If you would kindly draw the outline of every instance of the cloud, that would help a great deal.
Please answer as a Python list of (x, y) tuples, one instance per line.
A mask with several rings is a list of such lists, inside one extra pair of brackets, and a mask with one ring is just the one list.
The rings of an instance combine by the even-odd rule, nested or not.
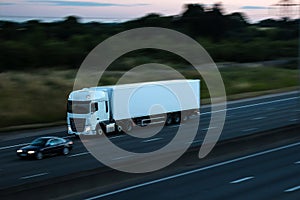
[(269, 7), (259, 6), (244, 6), (239, 9), (250, 10), (265, 10), (269, 9)]
[(6, 2), (0, 2), (0, 6), (5, 6), (16, 5), (14, 3)]
[(121, 6), (125, 7), (142, 6), (146, 6), (151, 4), (140, 3), (138, 4), (125, 4), (111, 3), (107, 3), (83, 1), (75, 1), (57, 0), (35, 0), (30, 0), (27, 2), (38, 3), (43, 3), (52, 5), (57, 6), (70, 6), (87, 7), (108, 7)]

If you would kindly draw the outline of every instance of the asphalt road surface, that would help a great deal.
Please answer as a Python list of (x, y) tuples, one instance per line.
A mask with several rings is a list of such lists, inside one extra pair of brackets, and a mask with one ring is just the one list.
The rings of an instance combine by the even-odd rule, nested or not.
[[(230, 194), (239, 195), (234, 191), (242, 191), (251, 188), (256, 188), (258, 192), (265, 187), (270, 187), (270, 193), (275, 195), (277, 191), (292, 189), (298, 185), (296, 176), (289, 184), (284, 181), (284, 176), (293, 176), (294, 172), (299, 172), (299, 165), (295, 164), (298, 161), (296, 157), (291, 157), (289, 151), (294, 151), (295, 156), (299, 150), (299, 146), (278, 152), (274, 152), (274, 156), (268, 157), (261, 156), (248, 160), (244, 160), (211, 170), (206, 170), (200, 173), (196, 173), (191, 176), (184, 176), (178, 179), (170, 181), (169, 187), (165, 190), (172, 194), (172, 189), (182, 191), (186, 196), (190, 193), (200, 194), (199, 191), (205, 195), (218, 195), (210, 192), (212, 188), (218, 188), (219, 194), (230, 195)], [(20, 132), (13, 136), (6, 134), (0, 137), (0, 189), (8, 188), (12, 186), (33, 183), (39, 181), (97, 168), (104, 166), (90, 154), (79, 139), (73, 138), (74, 144), (74, 148), (70, 155), (47, 158), (38, 161), (32, 160), (21, 160), (15, 155), (18, 148), (27, 144), (33, 139), (41, 135), (47, 135), (69, 137), (65, 129), (55, 128), (50, 128), (37, 132)], [(299, 93), (294, 92), (277, 95), (271, 95), (262, 97), (230, 102), (227, 109), (226, 123), (221, 136), (221, 140), (229, 139), (239, 137), (294, 124), (298, 124), (300, 119)], [(173, 126), (165, 127), (160, 133), (150, 138), (137, 139), (127, 135), (113, 135), (109, 136), (111, 141), (120, 147), (133, 152), (149, 152), (159, 149), (171, 141), (179, 127), (175, 125)], [(209, 107), (202, 107), (201, 112), (198, 133), (191, 146), (200, 146), (207, 131), (211, 113)], [(270, 159), (276, 160), (276, 162), (269, 165), (267, 161), (262, 169), (248, 170), (247, 166), (253, 166), (255, 162), (263, 162)], [(195, 177), (204, 181), (196, 185), (185, 193), (187, 189), (183, 182), (189, 181)], [(264, 185), (266, 179), (282, 180), (282, 186)], [(191, 119), (182, 125), (188, 131), (189, 125), (195, 123), (195, 119)], [(126, 162), (126, 157), (112, 158), (120, 162)], [(272, 170), (278, 171), (278, 175), (273, 177)], [(241, 179), (246, 179), (238, 183), (230, 183)], [(218, 176), (208, 176), (212, 173), (218, 173)], [(120, 195), (130, 195), (130, 191)], [(224, 181), (228, 181), (228, 185), (223, 185)], [(148, 187), (138, 189), (146, 191)], [(94, 140), (94, 138), (89, 138), (86, 140)], [(290, 195), (288, 191), (284, 195)], [(156, 185), (150, 186), (160, 188)]]
[(213, 164), (203, 167), (160, 178), (100, 194), (88, 196), (87, 200), (104, 199), (116, 200), (131, 199), (141, 199), (145, 200), (162, 199), (173, 199), (171, 200), (182, 199), (196, 200), (203, 199), (269, 199), (299, 199), (300, 195), (300, 142), (290, 144), (236, 158)]

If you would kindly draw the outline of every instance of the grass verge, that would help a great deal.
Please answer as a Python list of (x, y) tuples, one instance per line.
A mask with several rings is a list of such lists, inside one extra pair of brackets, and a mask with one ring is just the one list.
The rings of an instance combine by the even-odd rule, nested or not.
[[(30, 124), (37, 124), (52, 123), (57, 121), (60, 123), (66, 119), (66, 102), (69, 94), (72, 90), (76, 74), (76, 70), (50, 70), (45, 69), (25, 72), (5, 72), (0, 74), (0, 87), (1, 91), (0, 96), (0, 130), (6, 130), (5, 127), (9, 127)], [(220, 69), (221, 74), (224, 82), (228, 99), (238, 99), (252, 97), (267, 94), (293, 90), (297, 89), (299, 74), (298, 70), (269, 67), (259, 67), (255, 68), (247, 67), (229, 67)], [(124, 72), (106, 72), (104, 77), (101, 81), (102, 84), (115, 84)], [(202, 77), (195, 71), (191, 70), (180, 71), (186, 78), (197, 79)], [(202, 82), (201, 98), (205, 99), (209, 99), (209, 94), (203, 80)], [(179, 77), (174, 77), (166, 72), (160, 72), (165, 74), (165, 79), (173, 79)], [(139, 81), (131, 77), (131, 82)], [(209, 103), (204, 99), (203, 103)], [(136, 77), (133, 73), (131, 76)]]

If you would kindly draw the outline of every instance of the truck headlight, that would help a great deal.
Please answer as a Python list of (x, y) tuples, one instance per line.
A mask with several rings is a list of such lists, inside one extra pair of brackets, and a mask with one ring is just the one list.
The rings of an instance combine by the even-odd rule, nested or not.
[(91, 131), (91, 127), (90, 126), (86, 126), (85, 128), (85, 132), (87, 132)]
[(34, 154), (36, 152), (34, 151), (28, 151), (28, 154)]

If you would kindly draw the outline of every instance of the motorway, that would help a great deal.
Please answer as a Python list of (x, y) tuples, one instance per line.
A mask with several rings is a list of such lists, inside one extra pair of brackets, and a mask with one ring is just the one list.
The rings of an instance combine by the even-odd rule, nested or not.
[(300, 195), (300, 142), (290, 144), (240, 157), (187, 171), (182, 172), (177, 174), (160, 178), (115, 190), (97, 195), (90, 195), (86, 200), (105, 199), (115, 200), (130, 199), (141, 199), (145, 200), (160, 199), (188, 199), (192, 200), (207, 199), (293, 199), (299, 199)]
[[(103, 164), (94, 158), (86, 149), (80, 140), (74, 138), (74, 148), (70, 155), (47, 158), (41, 161), (29, 160), (20, 160), (15, 154), (16, 149), (25, 145), (37, 136), (31, 132), (28, 132), (28, 136), (23, 132), (20, 137), (16, 136), (12, 137), (7, 134), (0, 135), (0, 174), (1, 178), (0, 183), (0, 190), (18, 185), (27, 184), (62, 176), (103, 167)], [(221, 137), (221, 141), (233, 138), (249, 135), (268, 130), (295, 124), (299, 124), (300, 118), (299, 93), (295, 92), (290, 92), (277, 95), (269, 95), (261, 97), (229, 102), (227, 112), (225, 125)], [(270, 158), (258, 157), (253, 161), (244, 160), (240, 162), (227, 165), (221, 168), (228, 170), (217, 172), (221, 175), (210, 179), (211, 183), (203, 182), (198, 182), (210, 188), (218, 187), (221, 182), (226, 180), (229, 184), (227, 186), (223, 184), (217, 191), (224, 191), (224, 195), (228, 195), (227, 190), (231, 191), (230, 187), (236, 187), (237, 190), (246, 191), (248, 187), (243, 187), (243, 184), (230, 184), (236, 180), (246, 178), (245, 184), (251, 184), (258, 180), (267, 178), (272, 179), (272, 176), (268, 177), (266, 171), (258, 169), (251, 171), (246, 167), (238, 167), (241, 166), (253, 166), (253, 162), (262, 161), (265, 159), (278, 159), (275, 164), (278, 165), (278, 169), (272, 168), (280, 173), (279, 177), (274, 177), (274, 180), (280, 180), (285, 176), (292, 176), (293, 166), (299, 166), (293, 163), (297, 162), (294, 157), (289, 158), (288, 151), (300, 151), (298, 146), (286, 150), (274, 153), (275, 156)], [(127, 150), (134, 152), (149, 152), (159, 149), (170, 142), (178, 130), (178, 126), (174, 125), (165, 128), (156, 135), (150, 138), (136, 138), (126, 135), (114, 135), (110, 136), (110, 140), (117, 145)], [(192, 144), (193, 147), (200, 146), (207, 131), (210, 118), (210, 108), (204, 105), (201, 109), (200, 122), (197, 135)], [(199, 179), (205, 179), (201, 176), (209, 177), (211, 170), (194, 174), (196, 175), (183, 177), (174, 182), (173, 188), (179, 189), (184, 186), (179, 182), (192, 181), (187, 179), (197, 176)], [(65, 129), (59, 130), (54, 128), (42, 130), (38, 135), (48, 135), (68, 137)], [(196, 119), (192, 119), (182, 125), (188, 130), (189, 123), (195, 123)], [(120, 162), (127, 162), (127, 158), (119, 158), (114, 158)], [(189, 192), (196, 192), (200, 190), (196, 187)], [(269, 170), (267, 163), (262, 169)], [(287, 166), (293, 164), (290, 168), (285, 168), (282, 164)], [(294, 185), (300, 184), (294, 180)], [(169, 189), (172, 190), (171, 181)], [(131, 195), (126, 193), (121, 195)], [(204, 192), (206, 195), (210, 192)], [(282, 186), (288, 186), (288, 184)]]

